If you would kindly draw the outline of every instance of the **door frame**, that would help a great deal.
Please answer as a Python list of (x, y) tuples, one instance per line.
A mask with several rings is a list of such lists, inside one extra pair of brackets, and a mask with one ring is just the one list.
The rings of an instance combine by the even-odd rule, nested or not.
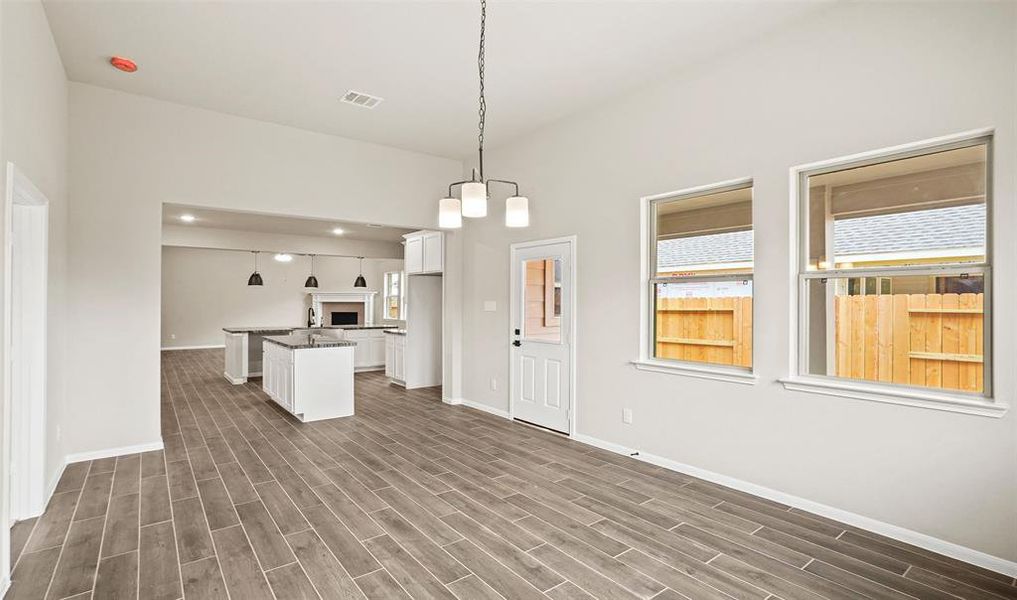
[(508, 418), (515, 420), (514, 400), (517, 383), (516, 370), (512, 347), (514, 323), (519, 319), (520, 296), (523, 292), (520, 283), (521, 273), (516, 267), (519, 251), (552, 244), (567, 243), (569, 247), (569, 255), (571, 284), (568, 297), (571, 306), (568, 337), (570, 366), (569, 381), (569, 431), (566, 435), (571, 438), (576, 437), (577, 392), (577, 321), (578, 309), (577, 253), (578, 239), (577, 235), (559, 237), (514, 243), (510, 244), (509, 270), (510, 274), (508, 342), (509, 382), (508, 389), (509, 393)]
[[(3, 440), (4, 445), (2, 475), (7, 491), (3, 500), (10, 523), (2, 525), (6, 528), (16, 520), (40, 515), (46, 503), (45, 476), (45, 428), (47, 407), (48, 337), (48, 243), (49, 201), (35, 185), (11, 162), (6, 164), (6, 183), (2, 237), (4, 246), (3, 337)], [(30, 258), (33, 270), (42, 278), (32, 287), (30, 300), (43, 317), (38, 326), (38, 344), (34, 358), (41, 363), (37, 372), (33, 374), (36, 381), (33, 395), (22, 413), (19, 430), (22, 435), (15, 437), (11, 419), (14, 411), (12, 381), (13, 317), (13, 235), (15, 209), (27, 211), (23, 214), (29, 218), (27, 225), (36, 234), (31, 244), (36, 256)], [(14, 453), (26, 458), (22, 473), (12, 473)], [(15, 499), (14, 477), (20, 477), (21, 498)]]

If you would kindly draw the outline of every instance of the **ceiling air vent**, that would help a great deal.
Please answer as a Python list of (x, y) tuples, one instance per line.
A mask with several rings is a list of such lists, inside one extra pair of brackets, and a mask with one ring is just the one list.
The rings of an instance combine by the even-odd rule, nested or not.
[(382, 102), (383, 99), (378, 97), (350, 90), (341, 98), (342, 102), (351, 104), (365, 108), (372, 109)]

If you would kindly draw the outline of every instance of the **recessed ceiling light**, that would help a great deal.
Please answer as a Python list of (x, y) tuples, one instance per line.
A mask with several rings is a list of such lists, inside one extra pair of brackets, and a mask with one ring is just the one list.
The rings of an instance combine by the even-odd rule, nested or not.
[(342, 235), (345, 233), (343, 229), (338, 227), (332, 229), (332, 233), (335, 235)]
[(133, 73), (137, 71), (138, 67), (136, 63), (128, 58), (117, 56), (112, 56), (110, 59), (110, 64), (115, 68), (121, 71), (129, 73)]
[(274, 259), (279, 262), (287, 263), (292, 261), (294, 257), (290, 254), (284, 253), (275, 254)]
[(179, 217), (182, 222), (189, 223), (193, 222), (197, 219), (194, 215), (188, 214), (184, 214)]

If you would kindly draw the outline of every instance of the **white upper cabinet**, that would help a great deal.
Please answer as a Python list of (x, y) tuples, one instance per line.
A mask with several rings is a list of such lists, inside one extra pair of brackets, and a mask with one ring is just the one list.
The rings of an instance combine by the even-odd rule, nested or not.
[(432, 231), (419, 231), (405, 235), (405, 244), (404, 267), (407, 274), (439, 274), (443, 272), (443, 233)]

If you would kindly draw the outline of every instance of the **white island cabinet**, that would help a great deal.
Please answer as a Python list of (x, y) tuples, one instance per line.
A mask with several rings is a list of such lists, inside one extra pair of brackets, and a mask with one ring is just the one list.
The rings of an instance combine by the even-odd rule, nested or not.
[(273, 401), (302, 421), (307, 422), (354, 415), (354, 356), (355, 342), (336, 339), (328, 336), (294, 334), (283, 336), (269, 336), (264, 338), (263, 357), (263, 389)]

